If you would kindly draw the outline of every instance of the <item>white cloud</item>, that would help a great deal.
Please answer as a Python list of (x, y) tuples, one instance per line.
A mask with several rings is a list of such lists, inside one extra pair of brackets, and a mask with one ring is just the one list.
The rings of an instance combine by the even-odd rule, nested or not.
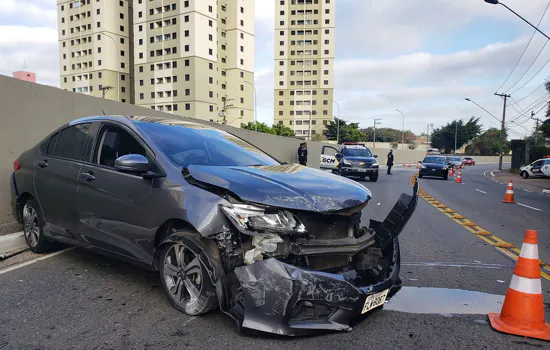
[(52, 28), (56, 27), (57, 20), (56, 5), (55, 0), (2, 0), (0, 11), (0, 23), (25, 23), (26, 26), (44, 26)]

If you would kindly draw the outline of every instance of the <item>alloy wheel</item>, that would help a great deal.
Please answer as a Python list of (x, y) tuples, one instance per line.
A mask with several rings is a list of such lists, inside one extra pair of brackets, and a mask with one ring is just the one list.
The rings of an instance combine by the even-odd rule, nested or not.
[(24, 208), (23, 214), (24, 228), (24, 232), (27, 242), (30, 247), (36, 247), (38, 244), (40, 236), (40, 229), (38, 215), (35, 209), (31, 205), (26, 204)]
[(179, 244), (174, 244), (168, 251), (165, 256), (164, 263), (164, 277), (167, 289), (172, 299), (178, 304), (183, 306), (196, 303), (200, 297), (203, 284), (203, 278), (201, 264), (197, 255), (183, 245)]

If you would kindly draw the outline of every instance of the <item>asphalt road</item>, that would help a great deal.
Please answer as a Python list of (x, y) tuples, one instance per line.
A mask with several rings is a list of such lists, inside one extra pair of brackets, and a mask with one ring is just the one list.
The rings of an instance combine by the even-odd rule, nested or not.
[(452, 178), (447, 181), (425, 178), (421, 179), (421, 186), (428, 193), (463, 216), (474, 222), (498, 237), (520, 248), (523, 241), (526, 230), (531, 229), (537, 230), (539, 243), (539, 257), (546, 261), (550, 261), (550, 196), (541, 193), (527, 192), (520, 189), (514, 189), (514, 197), (517, 204), (509, 204), (503, 203), (504, 196), (507, 189), (507, 184), (500, 184), (491, 180), (490, 170), (497, 169), (497, 164), (492, 165), (477, 165), (473, 167), (466, 167), (462, 172), (462, 184), (456, 184)]
[[(474, 295), (464, 291), (471, 291), (502, 295), (506, 293), (514, 265), (512, 261), (444, 215), (421, 198), (417, 209), (401, 236), (402, 258), (402, 277), (406, 286), (395, 298), (402, 305), (414, 307), (418, 313), (388, 311), (394, 303), (390, 302), (384, 309), (375, 311), (348, 333), (330, 333), (314, 337), (300, 338), (260, 337), (239, 334), (232, 320), (218, 311), (202, 317), (189, 317), (173, 309), (163, 292), (157, 275), (113, 260), (77, 249), (4, 273), (0, 269), (0, 349), (205, 349), (234, 348), (257, 349), (347, 349), (351, 348), (374, 349), (440, 349), (444, 348), (479, 349), (511, 349), (525, 347), (540, 348), (548, 344), (539, 341), (501, 334), (492, 330), (485, 314), (471, 314), (473, 306), (481, 310), (495, 297)], [(411, 192), (409, 179), (415, 170), (394, 168), (394, 176), (381, 175), (377, 183), (364, 182), (373, 191), (373, 199), (366, 209), (364, 216), (365, 223), (370, 218), (382, 220), (402, 192)], [(428, 191), (438, 189), (434, 196), (447, 194), (453, 209), (461, 202), (455, 194), (451, 183), (424, 180), (420, 184)], [(550, 301), (550, 284), (543, 280), (543, 288), (546, 301)], [(459, 312), (451, 317), (446, 310), (452, 304)]]

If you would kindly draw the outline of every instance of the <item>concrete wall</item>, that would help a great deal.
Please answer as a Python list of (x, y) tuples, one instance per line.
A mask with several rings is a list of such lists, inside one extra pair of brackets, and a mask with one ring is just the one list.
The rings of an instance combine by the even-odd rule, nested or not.
[[(106, 114), (139, 115), (184, 118), (173, 115), (110, 100), (92, 97), (38, 84), (31, 83), (0, 75), (0, 104), (2, 108), (0, 113), (0, 224), (12, 221), (10, 203), (9, 177), (13, 169), (13, 162), (21, 153), (34, 145), (62, 124), (81, 117), (103, 114), (102, 109)], [(258, 133), (228, 126), (210, 123), (195, 119), (188, 119), (196, 122), (213, 125), (232, 133), (257, 146), (282, 161), (297, 162), (297, 149), (302, 140)], [(396, 164), (404, 162), (416, 162), (424, 158), (424, 151), (394, 150)], [(317, 142), (308, 142), (309, 158), (308, 165), (318, 168), (322, 144)], [(385, 165), (385, 158), (390, 149), (375, 148), (374, 153), (379, 155), (380, 163)], [(494, 162), (498, 161), (498, 157), (492, 157), (489, 161)], [(481, 157), (475, 157), (478, 162), (482, 161)]]

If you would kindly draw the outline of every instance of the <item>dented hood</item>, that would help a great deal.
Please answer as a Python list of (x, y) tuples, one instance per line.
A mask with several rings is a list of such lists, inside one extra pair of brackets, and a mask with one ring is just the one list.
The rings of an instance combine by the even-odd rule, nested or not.
[(193, 165), (188, 168), (190, 175), (196, 180), (229, 190), (238, 196), (243, 200), (256, 203), (283, 208), (320, 212), (328, 212), (337, 211), (358, 206), (371, 199), (371, 192), (363, 186), (351, 180), (322, 171), (294, 164), (286, 164), (274, 166), (199, 166)]

